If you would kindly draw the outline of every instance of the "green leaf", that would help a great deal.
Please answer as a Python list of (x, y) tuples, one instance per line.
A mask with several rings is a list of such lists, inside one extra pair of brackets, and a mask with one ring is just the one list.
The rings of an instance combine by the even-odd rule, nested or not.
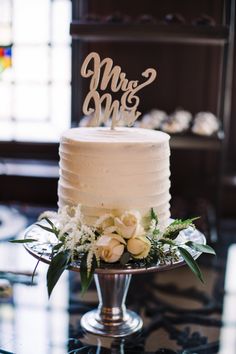
[(52, 253), (53, 253), (57, 252), (62, 246), (64, 244), (61, 242), (52, 247)]
[(53, 223), (49, 218), (46, 217), (42, 219), (43, 221), (43, 219), (47, 221), (52, 228), (54, 228), (55, 227)]
[(59, 231), (50, 219), (45, 217), (44, 219), (47, 221), (52, 228), (54, 234), (58, 237), (59, 233)]
[(205, 253), (216, 255), (216, 254), (213, 248), (208, 245), (199, 244), (191, 241), (189, 241), (184, 244), (195, 250), (196, 251), (200, 252)]
[(160, 230), (156, 229), (153, 231), (153, 236), (159, 236), (160, 234)]
[(39, 263), (41, 260), (44, 254), (44, 253), (43, 251), (39, 258), (36, 264), (32, 274), (31, 280), (32, 286), (33, 284), (34, 279), (36, 272), (36, 271), (38, 267)]
[(47, 273), (47, 283), (48, 295), (50, 298), (51, 293), (60, 277), (65, 269), (66, 269), (70, 262), (70, 255), (69, 251), (65, 251), (58, 253), (52, 257)]
[(163, 238), (168, 238), (173, 240), (178, 237), (179, 232), (191, 226), (194, 227), (193, 221), (198, 219), (200, 217), (197, 217), (193, 218), (184, 220), (178, 219), (174, 220), (166, 229), (163, 235)]
[(162, 238), (157, 241), (163, 244), (167, 244), (172, 246), (176, 246), (176, 244), (173, 240), (165, 238)]
[(158, 223), (158, 219), (157, 215), (152, 207), (150, 212), (151, 216), (151, 220), (153, 220), (153, 218), (156, 222), (157, 225)]
[(40, 224), (35, 224), (46, 231), (50, 232), (51, 233), (55, 234), (55, 230)]
[(181, 255), (185, 261), (186, 263), (192, 271), (202, 283), (204, 283), (201, 271), (197, 263), (192, 256), (185, 248), (178, 246), (178, 249)]
[(38, 241), (39, 240), (35, 239), (29, 238), (31, 239), (27, 239), (13, 240), (12, 240), (8, 242), (15, 243), (29, 243)]
[(126, 265), (130, 259), (131, 257), (130, 258), (130, 253), (128, 252), (124, 252), (121, 257), (120, 260), (120, 264), (122, 265)]
[(88, 273), (87, 262), (87, 252), (82, 258), (81, 260), (80, 267), (81, 285), (82, 289), (82, 296), (83, 296), (89, 287), (92, 281), (94, 272), (96, 267), (97, 267), (97, 261), (95, 256), (93, 256), (92, 263), (92, 265), (90, 273)]

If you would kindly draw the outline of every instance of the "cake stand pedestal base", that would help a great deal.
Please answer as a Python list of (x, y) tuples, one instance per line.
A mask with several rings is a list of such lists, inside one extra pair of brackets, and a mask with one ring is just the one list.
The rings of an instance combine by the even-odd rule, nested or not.
[(81, 321), (81, 325), (88, 333), (110, 337), (122, 337), (133, 334), (141, 329), (143, 325), (143, 322), (140, 316), (130, 310), (126, 310), (125, 302), (131, 278), (131, 274), (95, 274), (94, 276), (98, 294), (99, 304), (98, 308), (83, 315)]

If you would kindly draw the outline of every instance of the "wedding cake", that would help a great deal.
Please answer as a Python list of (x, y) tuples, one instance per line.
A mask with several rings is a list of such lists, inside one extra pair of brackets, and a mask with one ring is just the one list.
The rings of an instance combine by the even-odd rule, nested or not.
[[(47, 286), (49, 298), (64, 269), (80, 270), (82, 294), (86, 292), (95, 273), (100, 303), (98, 309), (86, 313), (81, 320), (81, 325), (87, 332), (112, 337), (123, 337), (140, 330), (143, 321), (133, 311), (126, 311), (125, 302), (131, 273), (168, 269), (186, 262), (198, 278), (203, 281), (202, 274), (194, 259), (202, 252), (214, 254), (214, 250), (204, 244), (204, 236), (198, 233), (194, 237), (194, 241), (198, 237), (200, 244), (193, 242), (190, 238), (194, 231), (193, 219), (169, 221), (170, 215), (170, 193), (169, 135), (163, 132), (148, 129), (119, 127), (121, 117), (125, 124), (131, 126), (141, 114), (137, 109), (140, 100), (137, 93), (155, 79), (157, 71), (149, 68), (143, 72), (141, 80), (128, 80), (125, 73), (108, 57), (101, 61), (98, 53), (91, 53), (86, 57), (81, 70), (82, 76), (90, 79), (89, 91), (83, 105), (83, 114), (88, 115), (93, 114), (95, 124), (100, 125), (111, 121), (111, 127), (85, 127), (69, 129), (62, 135), (59, 148), (60, 160), (60, 173), (58, 185), (58, 212), (47, 211), (41, 214), (38, 222), (26, 230), (24, 239), (12, 242), (25, 242), (33, 246), (26, 246), (29, 252), (40, 260), (50, 263), (47, 274)], [(111, 94), (106, 92), (107, 86), (114, 92), (120, 91), (121, 95), (120, 101), (113, 98)], [(186, 242), (184, 233), (178, 241), (178, 233), (187, 229)]]
[(71, 206), (80, 204), (87, 224), (93, 225), (100, 216), (106, 213), (121, 213), (128, 210), (137, 210), (145, 217), (152, 207), (158, 215), (160, 227), (165, 227), (170, 216), (169, 206), (170, 196), (169, 192), (170, 180), (169, 157), (170, 153), (169, 144), (169, 135), (162, 132), (138, 128), (123, 128), (119, 127), (115, 129), (95, 127), (91, 128), (73, 128), (68, 130), (62, 135), (59, 149), (60, 159), (60, 175), (58, 187), (59, 207), (67, 205)]

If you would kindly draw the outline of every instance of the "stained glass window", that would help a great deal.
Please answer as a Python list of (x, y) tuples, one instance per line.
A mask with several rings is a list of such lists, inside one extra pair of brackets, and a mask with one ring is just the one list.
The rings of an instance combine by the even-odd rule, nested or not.
[(9, 0), (0, 0), (0, 74), (6, 69), (10, 67), (11, 67), (12, 61), (12, 51), (11, 47), (12, 37), (11, 14), (11, 4)]
[(69, 32), (69, 27), (71, 20), (71, 0), (0, 0), (0, 140), (39, 141), (57, 141), (62, 131), (70, 126), (71, 104), (71, 40)]
[(11, 46), (6, 46), (8, 47), (0, 47), (0, 73), (4, 71), (6, 69), (10, 67), (11, 67), (12, 61), (12, 53)]

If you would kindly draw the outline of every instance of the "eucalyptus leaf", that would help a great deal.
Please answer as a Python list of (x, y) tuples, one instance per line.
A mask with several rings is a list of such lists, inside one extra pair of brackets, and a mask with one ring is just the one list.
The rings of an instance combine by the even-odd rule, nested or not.
[(153, 218), (156, 222), (157, 225), (158, 223), (158, 219), (157, 215), (152, 207), (150, 212), (151, 214), (151, 220), (153, 220)]
[(50, 298), (51, 293), (60, 277), (65, 269), (66, 269), (70, 262), (70, 255), (69, 251), (65, 251), (58, 253), (52, 257), (47, 273), (47, 283), (48, 295)]
[(59, 250), (63, 245), (63, 243), (61, 242), (52, 247), (52, 254), (57, 253)]
[(166, 229), (163, 235), (163, 238), (168, 238), (173, 240), (176, 239), (179, 234), (179, 232), (191, 226), (194, 227), (193, 221), (194, 221), (200, 218), (198, 217), (193, 218), (184, 220), (178, 219), (174, 220)]
[(122, 265), (126, 265), (130, 259), (131, 257), (130, 258), (130, 253), (128, 252), (124, 252), (121, 257), (120, 260), (120, 264)]
[(92, 281), (94, 272), (97, 265), (96, 257), (94, 256), (93, 255), (91, 271), (88, 274), (87, 261), (87, 252), (82, 258), (81, 260), (80, 267), (81, 285), (82, 289), (82, 297), (89, 287)]
[(160, 235), (160, 230), (156, 229), (155, 229), (152, 234), (154, 234), (152, 235), (156, 237)]
[(15, 240), (11, 240), (8, 242), (15, 243), (29, 243), (39, 241), (36, 239), (31, 239), (33, 238), (28, 239), (24, 238), (26, 239)]
[(54, 234), (58, 237), (59, 233), (59, 231), (55, 226), (51, 220), (49, 218), (45, 217), (44, 219), (47, 221), (52, 228)]
[(163, 244), (167, 244), (172, 246), (176, 246), (176, 244), (173, 240), (165, 238), (162, 238), (157, 241)]
[[(181, 228), (177, 230), (169, 232), (168, 235), (168, 238), (175, 240), (178, 236), (180, 232), (181, 231), (185, 229), (185, 227), (183, 228)], [(167, 237), (166, 235), (163, 235), (163, 237)]]
[(213, 248), (208, 245), (199, 244), (191, 241), (189, 241), (184, 244), (191, 248), (195, 250), (196, 251), (204, 253), (213, 254), (211, 255), (216, 255), (216, 254)]
[(185, 261), (186, 263), (192, 271), (202, 283), (204, 283), (201, 271), (197, 263), (192, 256), (185, 248), (178, 246), (178, 249), (181, 255)]
[(37, 269), (40, 261), (41, 261), (43, 254), (44, 256), (44, 251), (39, 258), (36, 264), (32, 274), (31, 280), (32, 286), (33, 284), (33, 283), (36, 272)]
[(40, 224), (35, 224), (38, 226), (48, 232), (52, 233), (56, 235), (55, 230), (52, 228), (50, 228)]
[(47, 221), (52, 228), (54, 228), (55, 227), (53, 223), (49, 218), (45, 217), (46, 218), (42, 218)]

